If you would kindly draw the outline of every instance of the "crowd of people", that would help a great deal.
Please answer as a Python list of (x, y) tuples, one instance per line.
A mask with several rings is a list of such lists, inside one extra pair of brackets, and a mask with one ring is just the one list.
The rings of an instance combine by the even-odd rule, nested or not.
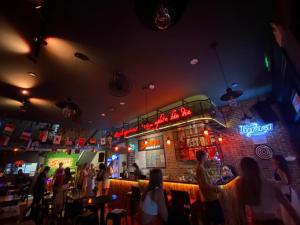
[[(237, 201), (242, 212), (241, 219), (241, 224), (246, 224), (247, 219), (251, 217), (251, 224), (256, 225), (296, 225), (300, 224), (300, 208), (293, 204), (293, 191), (290, 186), (290, 174), (285, 159), (281, 156), (274, 156), (273, 160), (274, 172), (274, 180), (265, 179), (262, 174), (258, 163), (255, 159), (248, 157), (243, 158), (240, 163), (240, 169), (241, 173), (236, 183), (236, 191)], [(198, 162), (196, 170), (196, 177), (200, 191), (201, 204), (204, 208), (205, 219), (204, 223), (211, 225), (220, 225), (225, 224), (224, 213), (219, 198), (222, 191), (211, 179), (205, 165), (209, 155), (204, 151), (198, 151), (196, 156)], [(165, 199), (163, 192), (163, 186), (162, 171), (159, 169), (153, 169), (150, 173), (149, 185), (142, 195), (140, 206), (141, 211), (140, 216), (140, 225), (155, 225), (164, 224), (168, 219), (168, 212)]]

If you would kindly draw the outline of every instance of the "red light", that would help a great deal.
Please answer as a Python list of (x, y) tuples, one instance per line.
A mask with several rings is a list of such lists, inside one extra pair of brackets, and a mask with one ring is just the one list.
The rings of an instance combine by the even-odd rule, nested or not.
[(120, 150), (119, 149), (118, 146), (115, 146), (114, 149), (116, 151)]
[(209, 132), (208, 130), (204, 130), (203, 134), (204, 132), (204, 136), (205, 134), (206, 136), (210, 133)]
[(128, 146), (128, 151), (129, 153), (132, 149), (132, 147), (130, 146)]
[(219, 142), (222, 142), (223, 140), (222, 136), (221, 138), (220, 136), (218, 139)]
[(148, 141), (146, 139), (144, 143), (146, 145), (148, 145)]

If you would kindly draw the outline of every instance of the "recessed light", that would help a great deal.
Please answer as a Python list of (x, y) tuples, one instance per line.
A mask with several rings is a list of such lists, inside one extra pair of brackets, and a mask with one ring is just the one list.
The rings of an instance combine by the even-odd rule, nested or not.
[(196, 58), (194, 58), (190, 60), (190, 64), (193, 65), (194, 65), (198, 64), (199, 60)]
[(19, 150), (18, 148), (14, 148), (13, 151), (15, 151), (15, 152)]
[(151, 90), (155, 89), (155, 85), (152, 83), (151, 82), (148, 86), (149, 89)]
[(21, 94), (26, 95), (28, 95), (30, 93), (26, 90), (21, 90)]
[(120, 105), (123, 106), (125, 105), (125, 102), (120, 102)]
[(104, 117), (107, 115), (105, 113), (101, 113), (101, 116)]
[(43, 6), (40, 5), (36, 5), (35, 8), (37, 9), (39, 9)]
[(32, 77), (36, 77), (37, 75), (33, 72), (28, 72), (28, 75)]

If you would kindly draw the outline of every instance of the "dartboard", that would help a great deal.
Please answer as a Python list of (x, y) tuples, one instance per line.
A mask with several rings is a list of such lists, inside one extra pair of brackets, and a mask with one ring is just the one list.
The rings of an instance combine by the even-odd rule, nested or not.
[(272, 158), (273, 154), (272, 148), (266, 145), (259, 145), (255, 148), (255, 152), (256, 156), (263, 160), (268, 160)]

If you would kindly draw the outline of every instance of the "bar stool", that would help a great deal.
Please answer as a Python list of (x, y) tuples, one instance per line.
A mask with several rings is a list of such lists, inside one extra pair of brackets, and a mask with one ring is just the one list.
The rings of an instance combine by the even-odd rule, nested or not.
[(113, 221), (113, 225), (121, 225), (122, 218), (123, 219), (125, 219), (126, 223), (126, 225), (128, 225), (127, 215), (128, 215), (126, 210), (122, 209), (115, 209), (113, 210), (107, 214), (106, 219), (106, 225), (107, 225), (109, 220), (112, 220)]

